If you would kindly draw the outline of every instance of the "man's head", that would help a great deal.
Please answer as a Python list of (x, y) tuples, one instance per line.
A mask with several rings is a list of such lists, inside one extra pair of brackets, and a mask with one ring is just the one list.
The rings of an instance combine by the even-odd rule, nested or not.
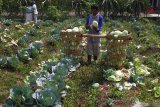
[(93, 15), (97, 15), (99, 10), (98, 6), (96, 5), (92, 5), (91, 7), (91, 11)]

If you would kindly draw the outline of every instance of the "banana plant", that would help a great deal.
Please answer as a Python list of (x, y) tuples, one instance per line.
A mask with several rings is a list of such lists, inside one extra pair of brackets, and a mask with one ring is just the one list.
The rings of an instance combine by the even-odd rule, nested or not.
[(3, 1), (1, 0), (0, 0), (0, 14), (2, 10)]
[(150, 5), (150, 1), (148, 0), (143, 0), (143, 6), (142, 13), (143, 11), (146, 17), (147, 15), (147, 10)]
[(128, 12), (126, 10), (130, 9), (129, 8), (129, 1), (131, 0), (117, 0), (118, 4), (118, 11), (120, 14), (120, 16), (124, 16), (125, 12)]
[(140, 14), (144, 8), (144, 0), (132, 0), (130, 5), (133, 13), (135, 17), (139, 18)]
[(115, 11), (116, 8), (118, 8), (118, 4), (117, 0), (103, 0), (102, 3), (104, 15), (105, 16), (103, 17), (110, 16), (113, 11)]
[(80, 0), (74, 0), (73, 2), (72, 0), (72, 5), (75, 11), (75, 15), (77, 16), (81, 16), (82, 12), (82, 10), (81, 12), (82, 8), (81, 4), (82, 6), (82, 1)]

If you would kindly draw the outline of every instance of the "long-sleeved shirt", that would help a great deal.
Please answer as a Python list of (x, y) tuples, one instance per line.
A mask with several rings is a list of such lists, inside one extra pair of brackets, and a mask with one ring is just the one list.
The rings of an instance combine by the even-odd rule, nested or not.
[(91, 19), (92, 21), (92, 17), (98, 17), (98, 28), (97, 33), (98, 33), (102, 30), (103, 22), (103, 18), (99, 13), (95, 16), (92, 15), (94, 14), (91, 14), (87, 15), (86, 24), (88, 26), (92, 24)]
[[(99, 34), (102, 29), (103, 23), (103, 17), (99, 14), (98, 14), (95, 16), (92, 15), (94, 14), (90, 14), (87, 16), (86, 25), (86, 26), (90, 26), (93, 22), (93, 21), (97, 21), (98, 23), (98, 28), (96, 29), (89, 29), (88, 33), (91, 34)], [(100, 43), (100, 38), (96, 38), (88, 37), (87, 40), (88, 43)]]

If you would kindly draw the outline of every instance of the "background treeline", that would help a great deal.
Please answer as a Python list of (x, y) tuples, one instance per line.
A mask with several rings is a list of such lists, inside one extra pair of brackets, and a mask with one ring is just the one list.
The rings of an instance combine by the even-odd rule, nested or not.
[[(147, 8), (150, 6), (149, 0), (35, 0), (38, 8), (39, 14), (41, 16), (45, 16), (45, 18), (49, 18), (55, 20), (56, 20), (60, 17), (68, 15), (69, 12), (73, 11), (77, 16), (81, 16), (85, 15), (89, 12), (91, 3), (92, 4), (95, 3), (99, 5), (101, 10), (105, 17), (106, 16), (110, 16), (114, 17), (119, 16), (132, 16), (139, 17), (139, 15), (141, 12), (146, 13)], [(0, 0), (0, 13), (4, 13), (1, 15), (12, 16), (20, 16), (24, 15), (25, 11), (25, 6), (30, 2), (33, 0)]]

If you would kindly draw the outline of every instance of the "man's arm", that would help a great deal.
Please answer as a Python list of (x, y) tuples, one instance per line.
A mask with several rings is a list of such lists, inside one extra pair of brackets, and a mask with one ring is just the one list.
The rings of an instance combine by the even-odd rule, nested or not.
[(103, 23), (103, 17), (101, 16), (99, 16), (98, 27), (98, 31), (99, 33), (102, 29)]
[(85, 25), (86, 29), (89, 29), (90, 27), (89, 23), (90, 15), (87, 15), (87, 17)]

